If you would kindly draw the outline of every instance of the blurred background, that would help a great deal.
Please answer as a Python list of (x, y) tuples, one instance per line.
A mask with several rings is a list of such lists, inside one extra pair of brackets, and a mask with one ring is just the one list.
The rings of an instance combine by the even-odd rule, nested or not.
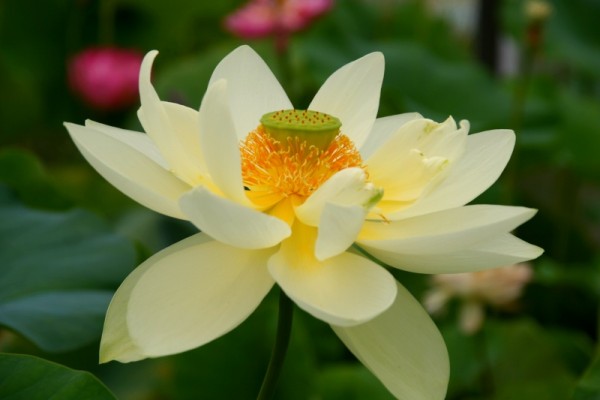
[[(249, 43), (268, 62), (297, 108), (305, 108), (324, 80), (338, 67), (371, 51), (383, 51), (387, 62), (379, 116), (415, 111), (435, 121), (469, 119), (473, 132), (499, 128), (515, 129), (518, 143), (508, 168), (498, 182), (475, 202), (514, 204), (540, 209), (535, 218), (519, 229), (518, 236), (547, 250), (543, 256), (532, 263), (476, 274), (436, 278), (393, 270), (394, 275), (430, 310), (448, 345), (452, 371), (447, 399), (580, 400), (600, 399), (600, 364), (598, 338), (600, 320), (600, 0), (405, 0), (283, 0), (280, 5), (270, 0), (172, 1), (146, 0), (2, 0), (0, 6), (0, 396), (21, 399), (50, 398), (53, 388), (76, 376), (80, 389), (55, 397), (63, 399), (254, 399), (264, 373), (275, 335), (277, 299), (271, 294), (255, 313), (236, 330), (202, 348), (175, 356), (127, 364), (96, 364), (103, 317), (112, 294), (128, 273), (148, 256), (196, 231), (191, 225), (145, 210), (105, 182), (82, 158), (62, 125), (65, 120), (81, 124), (86, 119), (141, 131), (135, 113), (138, 107), (137, 76), (142, 55), (152, 49), (160, 50), (152, 75), (161, 99), (198, 108), (212, 70), (221, 58), (240, 44)], [(356, 361), (326, 325), (297, 310), (291, 343), (277, 395), (281, 399), (388, 399), (392, 397), (364, 367)], [(13, 393), (15, 387), (26, 387), (36, 381), (36, 391)]]

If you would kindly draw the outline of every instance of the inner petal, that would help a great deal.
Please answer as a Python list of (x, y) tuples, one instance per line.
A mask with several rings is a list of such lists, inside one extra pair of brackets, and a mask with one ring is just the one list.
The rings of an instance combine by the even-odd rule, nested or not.
[(383, 187), (385, 191), (383, 199), (377, 206), (377, 213), (384, 214), (394, 213), (401, 209), (408, 208), (428, 193), (447, 176), (449, 170), (463, 152), (468, 131), (468, 123), (462, 121), (459, 128), (451, 117), (444, 122), (438, 123), (425, 119), (415, 119), (401, 126), (395, 133), (390, 136), (389, 140), (369, 157), (368, 162), (370, 179), (377, 186)]

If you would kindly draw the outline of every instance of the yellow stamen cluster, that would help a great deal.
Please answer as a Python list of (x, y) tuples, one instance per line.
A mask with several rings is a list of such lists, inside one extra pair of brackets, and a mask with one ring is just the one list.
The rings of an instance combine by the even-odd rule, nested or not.
[(311, 194), (335, 173), (343, 169), (353, 167), (362, 167), (362, 160), (358, 151), (350, 139), (342, 134), (338, 134), (324, 150), (297, 136), (287, 136), (287, 143), (280, 142), (267, 133), (264, 127), (261, 125), (249, 134), (241, 145), (242, 174), (245, 187), (250, 191), (250, 198), (257, 199), (270, 199), (269, 203), (274, 204), (279, 200), (289, 197), (296, 197), (297, 200), (302, 201)]

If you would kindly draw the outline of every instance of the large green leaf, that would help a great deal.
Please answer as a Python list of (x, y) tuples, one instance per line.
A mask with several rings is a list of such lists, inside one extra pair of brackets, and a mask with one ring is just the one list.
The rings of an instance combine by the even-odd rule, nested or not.
[(598, 352), (595, 358), (577, 385), (572, 400), (596, 400), (600, 399), (600, 352)]
[(448, 390), (448, 398), (454, 398), (462, 393), (466, 393), (482, 390), (481, 385), (485, 367), (486, 361), (484, 354), (485, 348), (479, 336), (474, 336), (468, 335), (461, 331), (457, 325), (453, 324), (447, 324), (440, 327), (448, 350), (450, 361), (450, 380)]
[(82, 399), (91, 400), (112, 400), (116, 399), (103, 384), (88, 372), (73, 370), (58, 364), (28, 355), (6, 354), (0, 354), (0, 398), (7, 400), (78, 400)]
[(60, 352), (74, 349), (96, 340), (100, 335), (104, 313), (114, 290), (131, 269), (135, 261), (135, 252), (131, 244), (123, 238), (108, 231), (104, 223), (90, 213), (80, 210), (58, 213), (47, 212), (28, 209), (15, 202), (5, 190), (0, 190), (0, 300), (0, 324), (7, 326), (20, 333), (46, 351)]
[(49, 178), (40, 161), (32, 154), (24, 150), (16, 148), (7, 148), (0, 151), (0, 181), (6, 184), (18, 193), (20, 198), (27, 204), (36, 207), (47, 209), (66, 209), (70, 204), (59, 192)]
[(564, 357), (564, 352), (571, 352), (570, 343), (554, 336), (552, 331), (543, 329), (531, 320), (523, 319), (512, 322), (502, 322), (490, 321), (486, 326), (483, 332), (483, 338), (487, 351), (487, 360), (489, 367), (489, 384), (493, 389), (495, 394), (493, 398), (497, 400), (526, 400), (531, 399), (562, 400), (568, 398), (571, 392), (575, 377)]

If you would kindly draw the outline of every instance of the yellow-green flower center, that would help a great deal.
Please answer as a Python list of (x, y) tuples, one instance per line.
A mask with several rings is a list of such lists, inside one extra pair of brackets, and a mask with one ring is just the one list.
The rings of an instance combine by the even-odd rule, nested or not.
[(246, 139), (240, 144), (242, 167), (242, 174), (244, 185), (248, 190), (247, 195), (257, 204), (268, 209), (286, 198), (297, 204), (301, 203), (335, 173), (346, 168), (357, 167), (364, 168), (358, 151), (350, 139), (339, 131), (341, 124), (338, 118), (319, 112), (296, 110), (288, 110), (265, 114), (261, 120), (261, 125), (247, 135)]
[(289, 139), (297, 137), (302, 141), (314, 146), (324, 151), (340, 131), (341, 123), (339, 119), (330, 115), (316, 111), (306, 110), (282, 110), (264, 114), (260, 121), (262, 125), (270, 136), (285, 145)]

